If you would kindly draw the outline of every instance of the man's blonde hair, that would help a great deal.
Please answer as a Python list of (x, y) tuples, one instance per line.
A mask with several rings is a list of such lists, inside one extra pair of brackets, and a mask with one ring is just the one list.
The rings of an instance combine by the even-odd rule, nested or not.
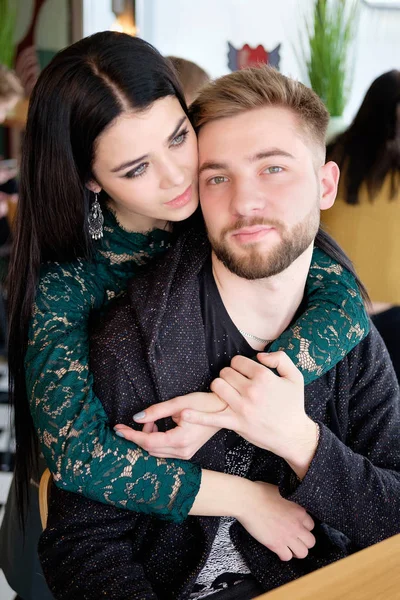
[(0, 101), (6, 101), (10, 100), (14, 98), (18, 98), (18, 99), (23, 97), (23, 88), (18, 78), (13, 71), (9, 70), (6, 66), (0, 64)]
[(312, 90), (301, 83), (285, 76), (269, 66), (263, 66), (240, 70), (214, 80), (204, 87), (190, 109), (194, 128), (198, 131), (210, 121), (235, 116), (247, 111), (271, 106), (285, 108), (289, 110), (297, 116), (300, 127), (308, 137), (317, 142), (325, 153), (325, 141), (326, 131), (329, 119), (329, 113), (321, 100)]

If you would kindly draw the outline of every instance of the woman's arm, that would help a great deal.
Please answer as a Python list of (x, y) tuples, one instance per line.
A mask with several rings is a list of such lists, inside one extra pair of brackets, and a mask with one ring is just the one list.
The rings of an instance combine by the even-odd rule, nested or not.
[[(94, 500), (135, 511), (154, 514), (165, 519), (180, 521), (186, 517), (200, 486), (201, 472), (199, 467), (186, 461), (175, 460), (159, 461), (131, 443), (117, 436), (111, 428), (102, 404), (93, 391), (93, 378), (89, 370), (88, 322), (91, 309), (100, 306), (103, 301), (103, 290), (96, 287), (96, 281), (88, 274), (84, 263), (78, 262), (69, 266), (53, 265), (43, 272), (37, 294), (26, 358), (26, 379), (28, 396), (35, 425), (46, 461), (53, 474), (56, 485), (62, 489), (82, 494)], [(157, 482), (157, 496), (150, 492), (153, 486), (150, 481), (143, 483), (143, 477), (149, 473), (156, 476), (150, 480)]]
[(315, 248), (305, 290), (306, 308), (293, 325), (289, 328), (269, 347), (268, 352), (284, 351), (303, 374), (305, 386), (322, 376), (340, 361), (360, 342), (369, 334), (370, 322), (355, 277), (319, 248)]

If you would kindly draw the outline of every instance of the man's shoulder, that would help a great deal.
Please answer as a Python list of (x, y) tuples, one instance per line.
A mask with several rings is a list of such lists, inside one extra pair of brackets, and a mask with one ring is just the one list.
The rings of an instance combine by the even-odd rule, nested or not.
[(91, 330), (90, 340), (91, 348), (110, 348), (122, 339), (126, 341), (131, 335), (135, 327), (135, 315), (128, 294), (125, 293), (112, 301), (100, 318), (93, 322)]
[(370, 319), (370, 331), (338, 364), (350, 368), (358, 367), (359, 370), (374, 372), (378, 367), (380, 368), (385, 365), (392, 369), (392, 363), (385, 345), (379, 333)]
[(354, 348), (339, 361), (337, 365), (316, 381), (316, 385), (327, 385), (333, 390), (335, 387), (343, 394), (357, 388), (367, 387), (372, 385), (376, 382), (385, 380), (386, 384), (395, 387), (397, 386), (397, 380), (389, 354), (383, 341), (378, 331), (370, 320), (370, 332)]

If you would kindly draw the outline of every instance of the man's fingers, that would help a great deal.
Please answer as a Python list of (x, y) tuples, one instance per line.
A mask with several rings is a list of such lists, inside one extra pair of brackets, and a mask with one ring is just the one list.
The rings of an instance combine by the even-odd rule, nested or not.
[(257, 354), (258, 361), (265, 366), (271, 369), (276, 369), (280, 376), (294, 382), (298, 382), (303, 381), (303, 377), (300, 371), (296, 367), (287, 354), (281, 351), (270, 353), (261, 353)]
[(150, 423), (145, 423), (142, 431), (145, 433), (151, 433), (159, 431), (157, 425), (153, 422), (148, 422)]
[(211, 386), (212, 391), (220, 397), (225, 403), (225, 408), (229, 404), (236, 413), (236, 409), (242, 404), (242, 399), (240, 394), (235, 387), (234, 387), (226, 380), (220, 377), (215, 379), (212, 383)]
[(247, 387), (249, 382), (248, 378), (234, 369), (230, 367), (226, 367), (220, 371), (220, 378), (227, 382), (233, 388), (240, 394), (242, 391), (242, 394)]
[(230, 364), (231, 368), (240, 373), (244, 376), (250, 379), (254, 378), (258, 371), (260, 366), (257, 362), (241, 355), (235, 355), (232, 359)]

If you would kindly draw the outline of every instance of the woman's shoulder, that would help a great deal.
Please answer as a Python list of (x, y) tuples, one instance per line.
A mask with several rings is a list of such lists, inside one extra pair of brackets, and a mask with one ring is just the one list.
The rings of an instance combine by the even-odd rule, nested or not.
[(79, 258), (69, 262), (49, 262), (42, 264), (41, 268), (36, 297), (36, 306), (44, 303), (49, 307), (66, 303), (71, 306), (76, 304), (80, 307), (88, 302), (92, 306), (96, 305), (103, 296), (104, 292), (96, 274), (96, 263), (82, 258)]
[(51, 261), (43, 263), (40, 270), (39, 283), (47, 281), (56, 284), (56, 282), (73, 281), (84, 281), (92, 279), (95, 268), (95, 263), (83, 258), (78, 258), (74, 260), (66, 262), (53, 262)]

